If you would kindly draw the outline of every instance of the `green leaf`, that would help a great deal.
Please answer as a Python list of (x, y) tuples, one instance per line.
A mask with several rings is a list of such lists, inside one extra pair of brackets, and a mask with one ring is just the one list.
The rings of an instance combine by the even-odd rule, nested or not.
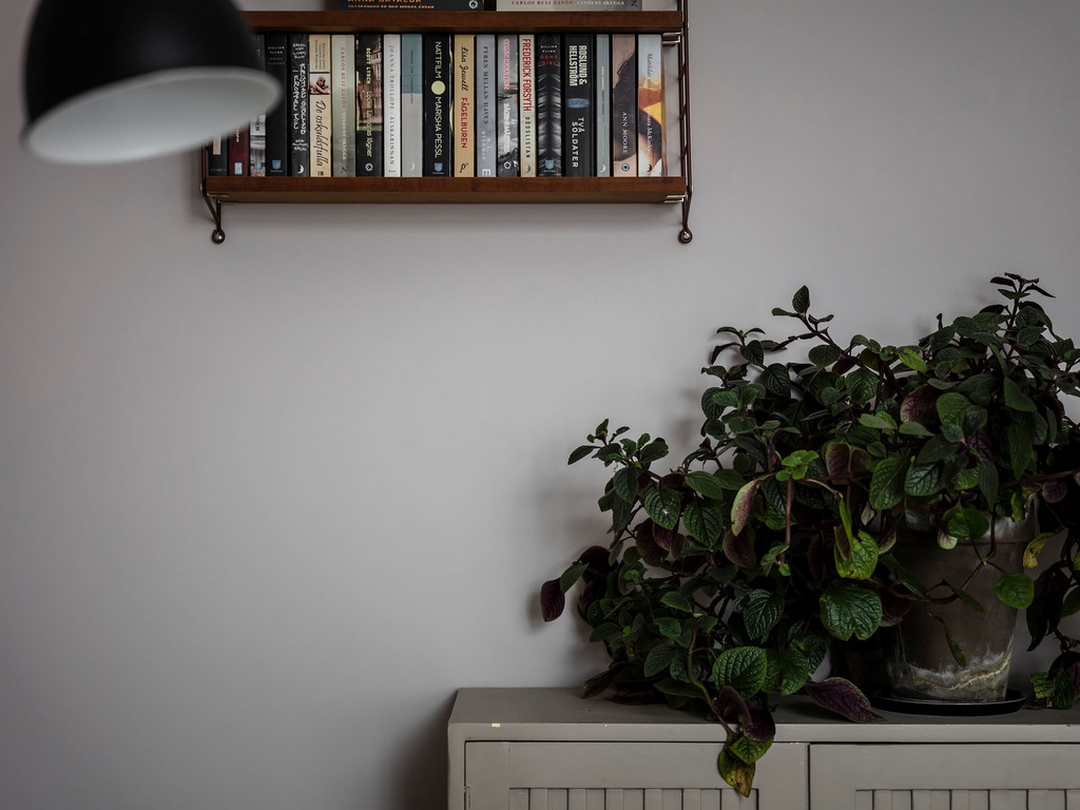
[(614, 474), (612, 481), (614, 490), (619, 498), (628, 503), (633, 503), (638, 493), (638, 469), (631, 467), (623, 467)]
[(745, 361), (753, 365), (762, 366), (764, 362), (764, 348), (761, 341), (755, 340), (748, 342), (745, 346), (741, 347), (741, 353)]
[(779, 397), (789, 397), (791, 389), (791, 384), (787, 368), (784, 364), (776, 363), (768, 366), (763, 372), (761, 376), (761, 383), (769, 393)]
[(882, 412), (875, 414), (870, 414), (864, 413), (860, 415), (859, 422), (862, 426), (881, 431), (894, 431), (898, 428), (894, 419), (886, 413)]
[(734, 469), (723, 468), (715, 471), (714, 476), (724, 490), (733, 491), (737, 491), (742, 487), (745, 482), (743, 475)]
[(675, 490), (652, 487), (646, 491), (642, 501), (647, 514), (658, 525), (666, 529), (672, 530), (678, 525), (680, 514), (681, 500), (678, 492)]
[(820, 367), (829, 367), (838, 360), (842, 353), (840, 349), (830, 345), (819, 345), (809, 350), (808, 358), (811, 363)]
[(753, 764), (768, 751), (772, 743), (771, 739), (762, 741), (752, 740), (744, 734), (735, 734), (727, 746), (731, 753), (746, 764)]
[(731, 532), (735, 535), (741, 534), (751, 514), (754, 500), (761, 485), (761, 479), (754, 479), (742, 486), (735, 497), (731, 512)]
[(940, 436), (934, 436), (923, 445), (916, 459), (917, 464), (926, 465), (945, 460), (955, 456), (960, 446)]
[(996, 504), (999, 487), (999, 474), (996, 465), (988, 462), (980, 462), (978, 469), (978, 485), (981, 492), (987, 503), (991, 505)]
[(965, 507), (957, 507), (947, 513), (947, 528), (948, 534), (954, 537), (971, 540), (977, 540), (985, 535), (989, 531), (990, 525), (988, 517), (980, 510), (974, 507), (969, 506)]
[(735, 791), (745, 798), (750, 798), (756, 766), (752, 764), (747, 764), (732, 753), (724, 746), (718, 758), (718, 772), (727, 784), (731, 786)]
[(692, 499), (684, 508), (682, 518), (687, 533), (705, 547), (711, 549), (719, 542), (723, 535), (726, 519), (725, 511), (721, 505), (715, 502), (703, 503), (698, 499)]
[(647, 465), (655, 461), (662, 459), (668, 455), (669, 449), (664, 439), (657, 438), (641, 449), (638, 456), (642, 464)]
[(765, 650), (759, 647), (745, 646), (726, 650), (717, 657), (713, 669), (713, 679), (717, 688), (730, 685), (745, 698), (751, 698), (761, 690), (765, 682), (768, 669), (768, 662)]
[(831, 583), (822, 594), (820, 598), (820, 618), (822, 623), (833, 636), (844, 641), (849, 640), (853, 635), (860, 640), (866, 640), (871, 637), (880, 625), (883, 614), (881, 601), (876, 593), (851, 582), (838, 580)]
[(901, 362), (910, 369), (923, 373), (927, 372), (927, 366), (921, 354), (917, 348), (908, 346), (910, 347), (902, 347), (899, 352), (899, 358)]
[(707, 498), (718, 500), (722, 499), (724, 495), (724, 488), (719, 480), (707, 471), (698, 471), (690, 472), (685, 479), (686, 484), (692, 489)]
[(968, 662), (967, 655), (949, 631), (947, 625), (944, 628), (949, 647), (955, 661), (962, 667), (967, 667)]
[(1034, 600), (1035, 584), (1033, 580), (1024, 573), (1008, 573), (1003, 575), (993, 584), (993, 590), (1000, 600), (1006, 604), (1019, 609), (1027, 608)]
[(646, 657), (644, 664), (644, 674), (646, 678), (650, 678), (668, 669), (672, 661), (676, 656), (678, 652), (676, 648), (667, 644), (659, 644), (651, 649)]
[(898, 458), (885, 458), (880, 461), (875, 468), (870, 482), (870, 505), (876, 510), (885, 510), (897, 505), (903, 499), (905, 491), (904, 483), (908, 465), (906, 460)]
[(803, 653), (790, 646), (779, 654), (780, 678), (779, 690), (782, 695), (792, 695), (802, 689), (810, 675), (810, 661)]
[(1024, 412), (1034, 412), (1038, 409), (1032, 399), (1022, 392), (1018, 384), (1010, 378), (1006, 377), (1004, 380), (1004, 398), (1007, 407), (1014, 410)]
[(878, 565), (879, 551), (876, 541), (867, 532), (859, 532), (857, 536), (849, 537), (850, 551), (847, 560), (841, 553), (839, 544), (834, 546), (834, 557), (837, 573), (845, 579), (862, 580), (870, 579)]
[(961, 424), (964, 413), (971, 404), (969, 400), (961, 394), (954, 392), (946, 392), (937, 399), (936, 406), (939, 418), (943, 424), (949, 424), (957, 426)]
[(667, 638), (672, 639), (678, 638), (683, 633), (683, 626), (679, 619), (672, 617), (660, 617), (656, 619), (657, 627), (661, 635)]
[(928, 497), (940, 491), (944, 482), (943, 470), (940, 464), (916, 464), (908, 468), (905, 477), (904, 490), (907, 495), (922, 498)]
[(693, 613), (693, 607), (687, 598), (680, 591), (671, 591), (666, 593), (661, 597), (660, 602), (664, 605), (683, 612)]
[(808, 287), (804, 285), (797, 290), (792, 299), (792, 308), (798, 314), (804, 314), (809, 311), (810, 303), (810, 297)]
[(596, 448), (592, 445), (582, 445), (570, 454), (567, 464), (569, 465), (573, 464), (590, 455)]
[(780, 594), (762, 589), (754, 589), (740, 600), (741, 612), (747, 632), (753, 641), (763, 642), (782, 617), (784, 606), (784, 599)]
[(588, 568), (588, 563), (578, 563), (569, 567), (562, 575), (559, 580), (559, 588), (564, 594), (576, 583)]
[(899, 427), (899, 433), (906, 436), (921, 437), (928, 437), (934, 435), (928, 429), (918, 422), (908, 421), (910, 422), (902, 422)]
[(849, 375), (849, 389), (852, 401), (858, 404), (864, 404), (870, 401), (876, 394), (879, 382), (877, 376), (866, 368), (858, 368)]

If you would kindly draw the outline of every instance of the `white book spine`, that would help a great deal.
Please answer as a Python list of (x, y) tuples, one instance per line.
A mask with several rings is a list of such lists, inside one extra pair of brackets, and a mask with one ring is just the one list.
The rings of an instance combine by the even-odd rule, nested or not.
[(476, 59), (476, 119), (475, 123), (476, 141), (476, 177), (495, 177), (497, 160), (496, 147), (496, 57), (495, 36), (490, 34), (482, 34), (475, 37)]
[(384, 65), (383, 79), (384, 83), (383, 101), (384, 107), (384, 175), (388, 177), (400, 177), (402, 173), (401, 148), (401, 63), (402, 50), (400, 34), (385, 34), (383, 39)]
[(423, 99), (423, 34), (401, 34), (402, 50), (401, 67), (402, 75), (401, 98), (401, 153), (402, 177), (421, 177), (423, 172), (423, 132), (424, 122)]
[(596, 150), (596, 177), (611, 177), (612, 122), (611, 113), (612, 88), (611, 79), (611, 39), (609, 34), (596, 34), (595, 96), (596, 124), (595, 136)]
[(535, 34), (522, 34), (519, 38), (520, 96), (520, 112), (519, 117), (521, 160), (521, 177), (536, 177), (536, 118), (535, 95), (535, 68), (534, 64)]
[(334, 34), (331, 38), (332, 61), (331, 72), (332, 79), (333, 149), (332, 170), (333, 176), (356, 176), (356, 94), (355, 37), (351, 34)]
[(331, 54), (330, 35), (322, 34), (312, 34), (309, 38), (309, 69), (308, 73), (310, 94), (309, 103), (310, 127), (310, 177), (332, 176), (332, 135), (331, 84)]

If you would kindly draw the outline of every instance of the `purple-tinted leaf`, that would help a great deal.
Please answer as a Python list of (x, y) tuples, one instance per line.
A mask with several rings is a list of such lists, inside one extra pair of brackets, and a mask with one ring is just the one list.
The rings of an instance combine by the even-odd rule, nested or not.
[(869, 701), (863, 693), (850, 681), (837, 677), (831, 677), (819, 682), (807, 682), (802, 691), (819, 705), (854, 722), (869, 722), (882, 721), (884, 718), (872, 711)]
[(584, 685), (582, 694), (583, 698), (589, 698), (597, 696), (608, 690), (614, 682), (618, 675), (625, 665), (624, 663), (618, 663), (613, 665), (607, 670), (587, 680)]
[(638, 550), (644, 562), (651, 566), (659, 566), (664, 560), (666, 553), (657, 543), (655, 539), (655, 524), (650, 520), (645, 520), (635, 528), (634, 533)]
[(565, 595), (560, 586), (558, 579), (546, 581), (542, 586), (540, 596), (542, 616), (545, 622), (553, 621), (561, 615), (565, 607)]
[(917, 388), (902, 401), (900, 411), (901, 422), (916, 422), (926, 425), (936, 414), (936, 402), (939, 394), (932, 386), (924, 385)]
[(625, 684), (615, 683), (608, 688), (612, 700), (618, 703), (634, 705), (647, 705), (661, 702), (662, 696), (651, 686), (643, 684)]
[(663, 527), (655, 524), (653, 526), (653, 538), (657, 546), (667, 552), (671, 550), (675, 534), (672, 530)]
[(753, 568), (757, 565), (758, 559), (754, 549), (752, 531), (748, 530), (737, 536), (730, 531), (725, 534), (723, 542), (723, 550), (728, 559), (740, 568), (749, 569)]
[(991, 462), (994, 460), (993, 444), (990, 435), (984, 428), (981, 428), (967, 438), (966, 442), (968, 449), (977, 454), (982, 462)]
[(1043, 499), (1048, 503), (1057, 503), (1063, 500), (1067, 494), (1067, 485), (1061, 480), (1052, 480), (1043, 484), (1042, 491)]
[(736, 723), (743, 725), (750, 721), (750, 715), (749, 708), (740, 693), (733, 687), (729, 685), (723, 687), (717, 695), (715, 706), (720, 719), (730, 724)]
[(753, 503), (761, 484), (761, 479), (755, 479), (742, 486), (734, 498), (731, 515), (731, 531), (736, 535), (741, 534), (752, 512)]
[(748, 707), (748, 712), (743, 715), (742, 728), (745, 735), (752, 740), (761, 741), (771, 740), (775, 737), (776, 725), (770, 711), (756, 707)]

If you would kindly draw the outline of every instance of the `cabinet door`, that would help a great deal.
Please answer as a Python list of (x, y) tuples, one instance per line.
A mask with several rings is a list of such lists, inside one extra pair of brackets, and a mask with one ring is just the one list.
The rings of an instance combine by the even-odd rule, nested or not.
[(701, 743), (569, 742), (467, 742), (465, 756), (467, 806), (472, 810), (805, 810), (807, 806), (807, 747), (803, 744), (775, 744), (758, 764), (754, 790), (745, 800), (723, 782), (716, 769), (721, 745)]
[(811, 745), (810, 807), (822, 810), (1080, 810), (1080, 745), (1070, 744), (967, 744)]

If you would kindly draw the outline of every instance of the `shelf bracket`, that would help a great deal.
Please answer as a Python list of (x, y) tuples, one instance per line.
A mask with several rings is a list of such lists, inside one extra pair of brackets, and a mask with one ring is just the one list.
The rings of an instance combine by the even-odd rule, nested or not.
[(677, 0), (682, 19), (682, 32), (673, 43), (677, 48), (679, 72), (678, 77), (679, 107), (680, 153), (681, 169), (686, 181), (686, 193), (682, 200), (682, 227), (678, 237), (680, 244), (689, 244), (693, 239), (693, 234), (689, 227), (689, 221), (693, 192), (691, 133), (690, 66), (690, 53), (688, 8), (689, 0)]
[(211, 236), (212, 243), (219, 245), (223, 243), (227, 237), (222, 225), (221, 201), (215, 196), (207, 193), (205, 187), (205, 182), (202, 187), (202, 194), (215, 224), (215, 228)]

